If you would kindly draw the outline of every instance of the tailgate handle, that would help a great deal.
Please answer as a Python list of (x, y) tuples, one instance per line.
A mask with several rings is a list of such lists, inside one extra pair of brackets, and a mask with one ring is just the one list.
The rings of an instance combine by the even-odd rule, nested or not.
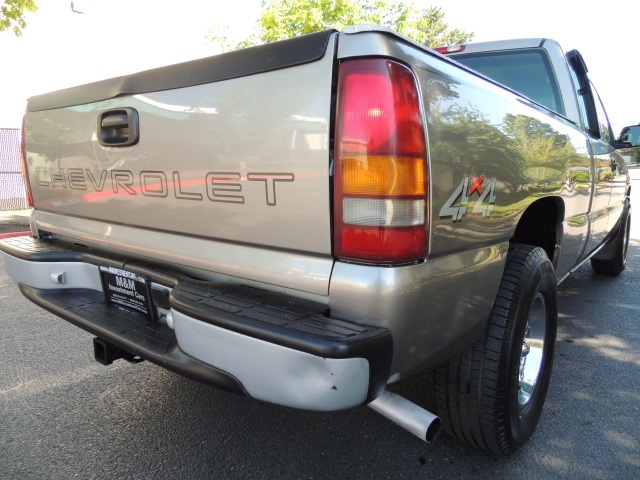
[(111, 147), (118, 147), (135, 145), (139, 139), (139, 127), (138, 112), (132, 108), (123, 108), (106, 111), (101, 113), (98, 118), (98, 140), (101, 145)]

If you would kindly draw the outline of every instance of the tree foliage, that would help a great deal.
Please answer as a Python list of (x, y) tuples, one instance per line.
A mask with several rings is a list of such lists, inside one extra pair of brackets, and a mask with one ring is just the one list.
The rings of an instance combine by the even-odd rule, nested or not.
[(248, 38), (234, 45), (227, 35), (228, 30), (217, 31), (210, 39), (219, 44), (224, 51), (262, 43), (267, 43), (327, 29), (334, 28), (339, 30), (349, 25), (372, 24), (387, 26), (416, 41), (432, 47), (467, 42), (472, 39), (474, 34), (456, 29), (450, 29), (444, 18), (444, 13), (440, 7), (416, 8), (413, 3), (397, 0), (263, 0), (261, 17), (258, 21), (259, 33)]
[(26, 11), (34, 12), (38, 9), (36, 3), (32, 0), (5, 0), (0, 10), (0, 32), (11, 29), (16, 36), (21, 36), (23, 30), (27, 25), (24, 18)]

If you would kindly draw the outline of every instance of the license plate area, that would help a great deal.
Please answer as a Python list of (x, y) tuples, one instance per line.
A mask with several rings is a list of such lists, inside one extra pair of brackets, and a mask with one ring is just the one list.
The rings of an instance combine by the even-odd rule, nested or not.
[(156, 312), (152, 301), (151, 290), (151, 286), (149, 278), (129, 271), (107, 266), (100, 266), (99, 269), (106, 302), (140, 314), (144, 316), (151, 321), (157, 321)]

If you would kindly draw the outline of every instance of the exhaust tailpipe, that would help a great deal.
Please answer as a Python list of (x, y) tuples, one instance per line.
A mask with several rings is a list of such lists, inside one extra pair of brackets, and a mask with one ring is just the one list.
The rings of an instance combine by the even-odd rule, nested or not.
[(398, 395), (384, 390), (380, 396), (367, 405), (374, 410), (410, 432), (425, 442), (432, 442), (437, 436), (441, 427), (441, 422), (438, 417), (425, 409)]

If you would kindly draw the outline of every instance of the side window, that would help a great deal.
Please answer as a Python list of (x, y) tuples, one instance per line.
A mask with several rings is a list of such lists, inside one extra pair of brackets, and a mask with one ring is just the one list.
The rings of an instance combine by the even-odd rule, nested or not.
[(608, 143), (612, 143), (613, 137), (609, 124), (608, 118), (606, 112), (602, 103), (600, 97), (592, 83), (591, 84), (591, 88), (594, 93), (595, 108), (597, 116), (600, 133), (600, 138)]

